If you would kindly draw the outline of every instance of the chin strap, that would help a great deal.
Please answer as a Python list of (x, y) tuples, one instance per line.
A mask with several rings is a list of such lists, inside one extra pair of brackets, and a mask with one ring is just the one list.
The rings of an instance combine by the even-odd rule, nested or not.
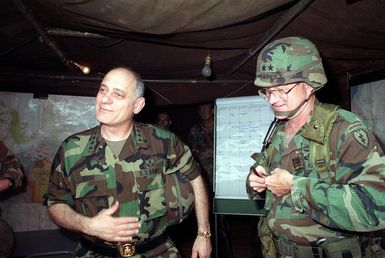
[(267, 134), (266, 134), (262, 144), (262, 153), (268, 147), (271, 142), (271, 139), (275, 131), (279, 120), (275, 117), (271, 124), (270, 125), (268, 129)]
[(282, 116), (287, 117), (284, 119), (288, 119), (294, 116), (298, 111), (308, 100), (307, 98), (306, 100), (301, 103), (298, 107), (293, 110), (289, 111), (274, 111), (274, 115), (277, 116)]

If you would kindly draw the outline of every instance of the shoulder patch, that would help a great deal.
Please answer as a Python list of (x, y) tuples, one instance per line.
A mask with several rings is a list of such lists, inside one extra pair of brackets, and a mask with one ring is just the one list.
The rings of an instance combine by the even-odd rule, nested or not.
[(368, 147), (369, 143), (368, 135), (366, 131), (362, 129), (355, 129), (357, 130), (353, 131), (353, 138), (361, 145), (366, 148)]

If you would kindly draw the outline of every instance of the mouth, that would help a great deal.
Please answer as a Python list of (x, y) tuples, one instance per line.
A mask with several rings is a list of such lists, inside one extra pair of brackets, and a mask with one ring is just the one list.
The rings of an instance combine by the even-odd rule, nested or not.
[(282, 104), (276, 103), (272, 105), (272, 108), (277, 111), (279, 111), (285, 108), (285, 104)]
[(98, 111), (102, 113), (112, 113), (113, 111), (114, 110), (108, 109), (104, 107), (99, 106)]

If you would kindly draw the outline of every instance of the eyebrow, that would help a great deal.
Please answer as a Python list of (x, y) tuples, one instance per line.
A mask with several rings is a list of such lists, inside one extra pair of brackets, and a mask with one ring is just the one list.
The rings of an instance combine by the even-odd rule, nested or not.
[(127, 92), (123, 90), (118, 88), (112, 88), (113, 91), (117, 91), (122, 93), (126, 93)]
[[(110, 90), (119, 92), (123, 93), (125, 93), (127, 92), (123, 90), (118, 88), (113, 88)], [(100, 88), (103, 87), (110, 89), (109, 88), (106, 84), (103, 83), (100, 85)]]

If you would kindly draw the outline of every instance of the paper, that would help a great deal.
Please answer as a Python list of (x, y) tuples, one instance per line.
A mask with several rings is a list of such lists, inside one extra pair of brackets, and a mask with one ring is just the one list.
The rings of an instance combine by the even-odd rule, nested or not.
[(215, 198), (234, 199), (247, 199), (246, 187), (246, 178), (249, 172), (249, 168), (254, 163), (250, 156), (254, 153), (261, 150), (263, 140), (270, 124), (274, 118), (273, 111), (268, 102), (259, 96), (249, 96), (245, 97), (223, 98), (216, 100), (216, 115), (215, 120), (216, 124), (215, 139)]

